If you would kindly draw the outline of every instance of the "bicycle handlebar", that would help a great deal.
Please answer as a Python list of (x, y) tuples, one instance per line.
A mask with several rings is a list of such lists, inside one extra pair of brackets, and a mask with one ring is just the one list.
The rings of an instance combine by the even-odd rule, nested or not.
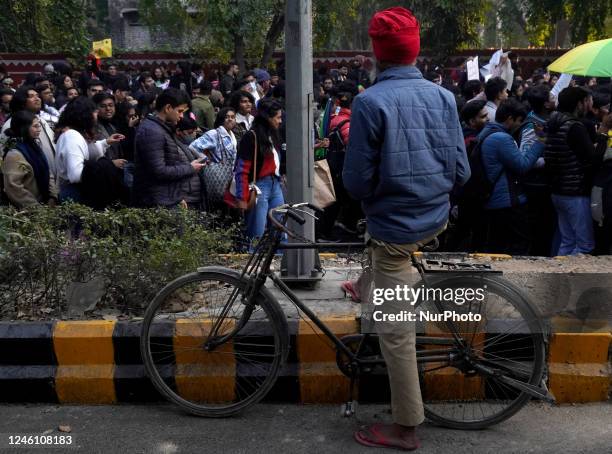
[(287, 213), (288, 216), (295, 220), (298, 224), (303, 225), (304, 225), (306, 221), (304, 218), (293, 211), (292, 210), (288, 210)]
[(276, 214), (284, 213), (290, 218), (297, 222), (298, 224), (303, 225), (306, 223), (306, 219), (301, 215), (297, 213), (300, 212), (305, 213), (316, 218), (316, 217), (305, 211), (299, 208), (308, 208), (314, 211), (318, 214), (322, 214), (323, 210), (313, 204), (303, 202), (305, 203), (288, 204), (284, 204), (269, 210), (268, 215), (269, 220), (274, 227), (286, 233), (293, 238), (296, 238), (295, 234), (288, 229), (284, 224), (277, 219)]

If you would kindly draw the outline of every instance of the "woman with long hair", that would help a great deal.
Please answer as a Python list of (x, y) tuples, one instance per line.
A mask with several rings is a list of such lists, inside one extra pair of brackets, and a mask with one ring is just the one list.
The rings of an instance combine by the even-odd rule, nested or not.
[(140, 122), (140, 117), (135, 106), (127, 102), (123, 102), (116, 105), (116, 111), (113, 120), (116, 126), (117, 132), (125, 136), (126, 138), (121, 144), (121, 155), (128, 161), (133, 162), (134, 158), (134, 141), (137, 127)]
[(140, 122), (140, 117), (135, 106), (126, 101), (116, 104), (115, 120), (118, 133), (126, 138), (120, 142), (121, 155), (127, 161), (123, 167), (125, 184), (128, 188), (132, 188), (133, 184), (135, 144), (135, 139), (138, 126)]
[[(252, 239), (261, 237), (265, 230), (267, 221), (267, 214), (269, 210), (283, 204), (284, 200), (281, 185), (282, 148), (279, 131), (282, 121), (282, 106), (278, 101), (267, 98), (259, 102), (257, 115), (249, 132), (244, 135), (238, 146), (238, 154), (235, 169), (237, 207), (245, 212), (252, 190), (258, 192), (256, 206), (246, 213), (247, 221), (247, 236)], [(250, 186), (255, 180), (255, 187)]]
[(69, 75), (60, 74), (55, 81), (55, 97), (56, 103), (55, 107), (60, 110), (66, 103), (70, 101), (68, 95), (68, 91), (76, 87), (72, 79)]
[(57, 155), (57, 170), (60, 188), (60, 201), (71, 199), (76, 202), (82, 201), (79, 185), (85, 163), (89, 160), (96, 160), (102, 157), (109, 146), (122, 140), (124, 136), (120, 134), (113, 134), (109, 138), (93, 142), (96, 133), (97, 113), (97, 107), (90, 99), (81, 96), (70, 101), (60, 117), (57, 127), (60, 132), (56, 145)]
[(12, 117), (11, 127), (5, 132), (9, 139), (6, 144), (2, 168), (4, 190), (10, 202), (18, 208), (22, 208), (44, 204), (54, 205), (58, 195), (54, 180), (50, 175), (50, 168), (44, 153), (37, 142), (42, 130), (41, 121), (31, 112), (23, 110), (15, 113)]
[(214, 125), (214, 129), (208, 131), (200, 137), (191, 143), (190, 147), (197, 152), (205, 155), (210, 159), (212, 163), (216, 163), (227, 160), (235, 161), (237, 149), (237, 140), (233, 132), (236, 122), (236, 113), (234, 109), (230, 107), (225, 107), (218, 112)]
[(208, 165), (203, 171), (203, 181), (205, 185), (207, 208), (210, 211), (223, 208), (223, 195), (226, 187), (233, 177), (233, 171), (237, 153), (237, 140), (233, 132), (236, 122), (236, 111), (229, 106), (220, 110), (216, 117), (214, 128), (208, 131), (190, 144), (190, 149), (201, 155), (205, 155), (208, 159)]
[(167, 76), (165, 70), (161, 67), (159, 66), (154, 68), (152, 75), (154, 82), (155, 80), (155, 85), (159, 88), (164, 89), (168, 88), (170, 80)]
[(137, 103), (137, 114), (142, 121), (150, 115), (154, 114), (155, 110), (155, 104), (158, 94), (157, 90), (151, 92), (143, 93), (138, 96)]
[(249, 131), (253, 123), (254, 119), (253, 115), (251, 115), (251, 111), (255, 103), (255, 99), (249, 92), (243, 91), (235, 91), (230, 96), (229, 105), (236, 113), (236, 124), (233, 131), (238, 141), (242, 138), (247, 131)]

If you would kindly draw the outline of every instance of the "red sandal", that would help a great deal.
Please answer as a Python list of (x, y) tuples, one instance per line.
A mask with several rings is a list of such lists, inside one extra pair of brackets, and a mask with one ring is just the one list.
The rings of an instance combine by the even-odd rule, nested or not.
[(361, 301), (360, 296), (357, 289), (354, 284), (353, 281), (344, 281), (341, 285), (342, 290), (345, 292), (345, 295), (348, 294), (350, 295), (353, 302), (360, 303)]
[[(408, 448), (400, 445), (392, 444), (384, 435), (380, 433), (378, 429), (382, 424), (374, 424), (370, 426), (362, 428), (354, 433), (354, 437), (355, 441), (362, 445), (370, 447), (374, 447), (396, 449), (404, 451), (412, 451), (420, 448), (420, 444), (418, 443), (413, 447)], [(368, 437), (364, 435), (364, 431), (366, 431), (373, 437)]]

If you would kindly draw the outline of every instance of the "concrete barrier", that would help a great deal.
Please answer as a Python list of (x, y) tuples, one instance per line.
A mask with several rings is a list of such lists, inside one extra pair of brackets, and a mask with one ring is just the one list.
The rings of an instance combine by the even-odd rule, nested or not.
[[(119, 402), (137, 402), (156, 401), (161, 399), (145, 375), (139, 351), (140, 322), (77, 321), (73, 322), (0, 323), (0, 402), (50, 402), (78, 404), (111, 404)], [(316, 403), (344, 402), (348, 395), (349, 380), (336, 368), (336, 356), (330, 341), (309, 323), (290, 321), (290, 350), (287, 362), (276, 385), (267, 397), (269, 401)], [(608, 400), (612, 376), (609, 355), (612, 333), (552, 333), (548, 355), (549, 387), (559, 403), (601, 401)], [(204, 390), (226, 396), (235, 388), (236, 368), (229, 363), (224, 373), (211, 376), (194, 376), (178, 373), (176, 379), (184, 389)], [(386, 376), (366, 376), (361, 380), (358, 392), (361, 401), (385, 401), (389, 395)], [(358, 323), (354, 318), (324, 318), (324, 321), (338, 337), (359, 332)], [(177, 325), (168, 333), (169, 342), (179, 346), (188, 341), (189, 327)], [(451, 378), (445, 372), (429, 378), (426, 393), (435, 398), (438, 383), (447, 383)], [(462, 394), (482, 391), (482, 383), (464, 383)], [(197, 359), (177, 356), (177, 364), (188, 363)]]
[[(162, 399), (144, 373), (139, 347), (140, 321), (102, 321), (0, 322), (0, 402), (43, 402), (112, 404), (118, 402), (148, 402)], [(612, 377), (611, 355), (612, 335), (612, 257), (580, 257), (549, 259), (512, 257), (503, 255), (475, 254), (467, 259), (490, 262), (504, 273), (504, 277), (525, 291), (551, 325), (547, 356), (549, 388), (559, 403), (609, 400)], [(295, 309), (285, 300), (280, 303), (288, 317), (290, 340), (288, 360), (266, 400), (311, 403), (343, 402), (348, 396), (349, 381), (336, 367), (336, 355), (332, 345), (315, 327), (296, 316)], [(360, 306), (348, 303), (340, 288), (340, 282), (359, 273), (359, 268), (333, 266), (339, 258), (334, 254), (325, 254), (321, 256), (328, 273), (316, 292), (302, 290), (296, 292), (325, 322), (338, 337), (359, 332), (356, 316)], [(178, 367), (177, 385), (196, 392), (203, 387), (227, 398), (236, 380), (236, 366), (228, 363), (216, 376), (208, 374), (187, 375), (188, 367)], [(362, 376), (358, 388), (359, 399), (365, 402), (389, 400), (388, 382), (385, 375)], [(454, 380), (448, 373), (441, 372), (427, 380), (424, 391), (432, 398)], [(165, 335), (170, 346), (189, 341), (189, 324), (169, 328)], [(457, 393), (483, 393), (483, 384), (467, 380)], [(176, 363), (186, 365), (198, 360), (178, 353)], [(428, 254), (435, 258), (443, 254)], [(230, 260), (241, 259), (233, 255)]]

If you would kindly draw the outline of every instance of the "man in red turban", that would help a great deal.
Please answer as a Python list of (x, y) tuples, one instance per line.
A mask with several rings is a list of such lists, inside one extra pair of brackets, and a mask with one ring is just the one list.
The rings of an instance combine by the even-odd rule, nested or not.
[(420, 444), (414, 429), (425, 420), (416, 357), (416, 324), (410, 321), (384, 322), (387, 315), (401, 316), (415, 308), (394, 289), (407, 287), (411, 279), (411, 254), (437, 237), (446, 227), (450, 208), (449, 195), (455, 184), (464, 184), (471, 176), (455, 100), (450, 92), (424, 78), (414, 65), (420, 50), (419, 22), (409, 10), (396, 7), (376, 13), (370, 21), (369, 32), (380, 73), (375, 84), (356, 97), (353, 103), (350, 132), (343, 174), (344, 187), (353, 198), (361, 201), (367, 219), (368, 251), (372, 264), (375, 309), (373, 316), (390, 381), (393, 424), (376, 424), (355, 432), (355, 440), (363, 445), (392, 447), (407, 450), (417, 449)]
[(371, 39), (374, 53), (378, 62), (394, 63), (401, 65), (411, 65), (415, 63), (420, 50), (420, 28), (417, 18), (408, 10), (401, 7), (395, 7), (376, 13), (371, 19), (368, 32)]

